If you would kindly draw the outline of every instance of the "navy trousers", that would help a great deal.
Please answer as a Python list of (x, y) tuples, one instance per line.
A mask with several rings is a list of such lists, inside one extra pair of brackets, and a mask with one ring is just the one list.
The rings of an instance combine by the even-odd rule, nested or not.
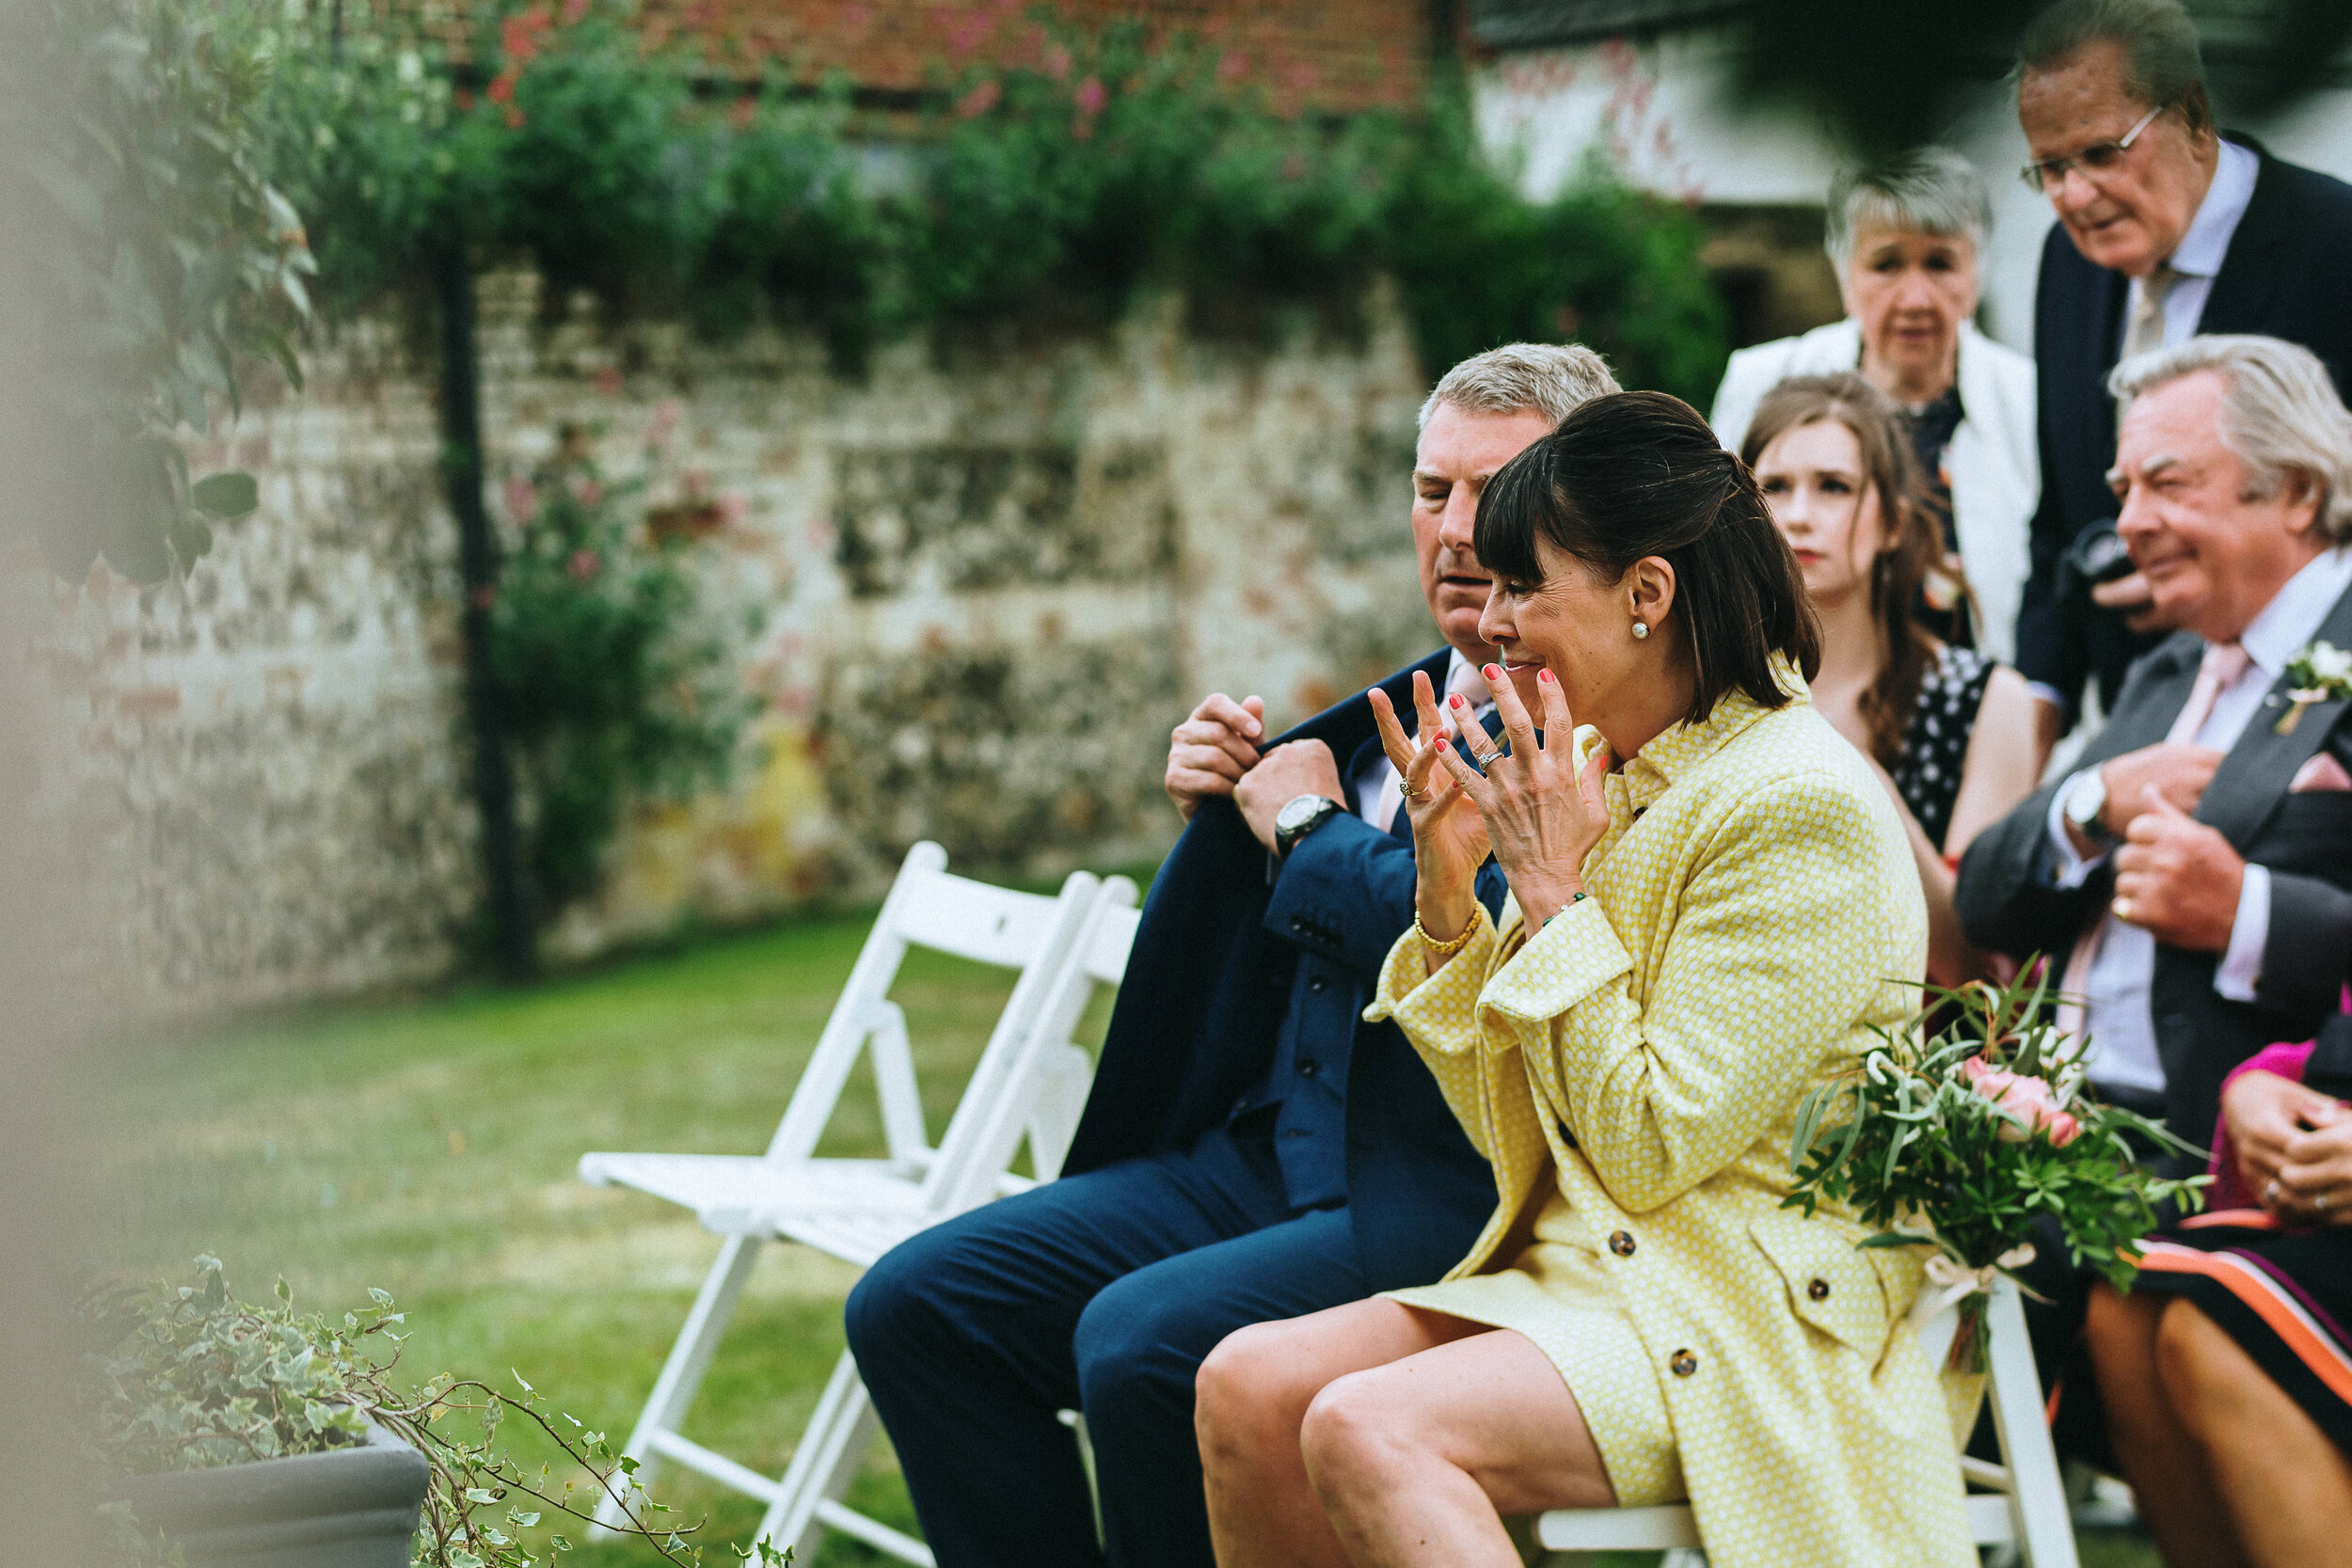
[[(1193, 1422), (1194, 1373), (1206, 1354), (1235, 1328), (1353, 1302), (1370, 1293), (1345, 1208), (1294, 1212), (1266, 1142), (1216, 1131), (1190, 1151), (1120, 1163), (991, 1203), (914, 1237), (880, 1259), (852, 1291), (845, 1311), (850, 1344), (898, 1455), (927, 1538), (943, 1568), (1210, 1568), (1212, 1560)], [(1083, 1409), (1096, 1457), (1104, 1541), (1098, 1548), (1076, 1443), (1055, 1412)]]

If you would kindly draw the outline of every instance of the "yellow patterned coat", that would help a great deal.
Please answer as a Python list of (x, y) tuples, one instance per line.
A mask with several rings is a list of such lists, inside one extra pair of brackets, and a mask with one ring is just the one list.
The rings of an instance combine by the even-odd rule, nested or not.
[(1785, 1212), (1794, 1117), (1802, 1096), (1911, 1008), (1925, 960), (1925, 909), (1899, 820), (1867, 766), (1814, 711), (1798, 676), (1783, 670), (1799, 700), (1772, 711), (1735, 689), (1703, 723), (1675, 725), (1607, 780), (1611, 825), (1586, 863), (1589, 897), (1528, 940), (1515, 903), (1432, 976), (1410, 931), (1391, 952), (1368, 1019), (1393, 1018), (1430, 1065), (1470, 1138), (1492, 1164), (1501, 1202), (1471, 1253), (1438, 1285), (1392, 1293), (1399, 1301), (1524, 1332), (1562, 1368), (1627, 1506), (1687, 1495), (1715, 1568), (1900, 1568), (1975, 1565), (1949, 1425), (1931, 1366), (1902, 1321), (1920, 1281), (1911, 1252), (1856, 1249), (1865, 1229), (1850, 1216)]

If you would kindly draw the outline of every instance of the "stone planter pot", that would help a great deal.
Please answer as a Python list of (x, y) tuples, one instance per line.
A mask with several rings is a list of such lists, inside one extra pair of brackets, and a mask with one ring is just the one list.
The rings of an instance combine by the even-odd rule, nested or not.
[(127, 1478), (109, 1489), (109, 1497), (130, 1502), (144, 1526), (161, 1529), (183, 1547), (188, 1568), (235, 1564), (242, 1568), (407, 1568), (429, 1472), (423, 1455), (385, 1430), (372, 1426), (366, 1446), (207, 1469)]

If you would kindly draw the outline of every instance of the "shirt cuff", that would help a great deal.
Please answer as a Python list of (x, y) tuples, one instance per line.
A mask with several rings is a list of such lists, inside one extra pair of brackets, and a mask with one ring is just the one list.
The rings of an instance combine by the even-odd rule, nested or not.
[(2215, 974), (2214, 988), (2218, 994), (2233, 1002), (2250, 1003), (2255, 1000), (2267, 937), (2270, 908), (2270, 875), (2265, 866), (2249, 863), (2244, 868), (2241, 893), (2228, 945)]
[(2069, 711), (2070, 705), (2063, 694), (2055, 687), (2043, 682), (2028, 680), (2026, 684), (2029, 694), (2036, 699), (2057, 709), (2062, 714)]
[(2085, 769), (2070, 775), (2062, 782), (2054, 796), (2047, 815), (2046, 834), (2052, 849), (2050, 869), (2053, 885), (2061, 890), (2076, 888), (2084, 884), (2091, 873), (2106, 861), (2107, 851), (2086, 859), (2075, 851), (2064, 812), (2065, 803), (2075, 784), (2089, 770)]

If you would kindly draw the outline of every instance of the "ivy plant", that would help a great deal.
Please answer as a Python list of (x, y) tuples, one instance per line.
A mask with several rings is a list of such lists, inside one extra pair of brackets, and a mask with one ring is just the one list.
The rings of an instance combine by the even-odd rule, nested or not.
[(735, 674), (739, 638), (729, 617), (713, 610), (694, 565), (694, 538), (723, 523), (721, 505), (700, 497), (664, 512), (662, 538), (648, 524), (643, 479), (607, 485), (587, 461), (574, 457), (507, 487), (512, 540), (496, 592), (488, 647), (502, 715), (521, 767), (527, 807), (529, 869), (542, 911), (552, 912), (592, 892), (601, 881), (604, 853), (630, 800), (684, 797), (700, 784), (724, 780), (753, 705)]
[(216, 407), (239, 408), (243, 362), (274, 358), (297, 388), (302, 377), (290, 335), (310, 313), (306, 277), (316, 271), (299, 215), (268, 177), (269, 50), (245, 30), (220, 27), (179, 0), (41, 0), (32, 92), (11, 97), (4, 115), (16, 185), (31, 207), (11, 209), (32, 227), (37, 265), (25, 281), (39, 297), (15, 303), (35, 340), (8, 345), (61, 468), (98, 480), (95, 488), (71, 483), (37, 504), (39, 541), (56, 571), (77, 579), (99, 555), (134, 581), (156, 582), (209, 549), (212, 523), (246, 515), (259, 500), (255, 479), (240, 471), (191, 476), (182, 436), (210, 432)]
[[(620, 1514), (613, 1526), (679, 1568), (699, 1568), (698, 1525), (670, 1524), (636, 1478), (637, 1461), (615, 1452), (604, 1433), (558, 1410), (516, 1373), (512, 1391), (443, 1373), (409, 1386), (399, 1373), (405, 1317), (387, 1291), (371, 1290), (369, 1306), (332, 1318), (298, 1312), (282, 1278), (270, 1304), (253, 1307), (230, 1296), (219, 1259), (198, 1256), (193, 1284), (96, 1288), (84, 1298), (78, 1314), (89, 1347), (78, 1367), (79, 1440), (101, 1479), (259, 1462), (359, 1446), (374, 1425), (420, 1450), (430, 1471), (412, 1558), (419, 1568), (537, 1568), (574, 1548), (564, 1529), (586, 1526), (608, 1501)], [(173, 1545), (119, 1501), (105, 1505), (113, 1557), (127, 1563), (169, 1562)], [(552, 1464), (528, 1468), (500, 1444), (501, 1429), (509, 1419), (536, 1430), (586, 1476), (558, 1478)], [(772, 1568), (791, 1559), (764, 1541), (737, 1555)]]

